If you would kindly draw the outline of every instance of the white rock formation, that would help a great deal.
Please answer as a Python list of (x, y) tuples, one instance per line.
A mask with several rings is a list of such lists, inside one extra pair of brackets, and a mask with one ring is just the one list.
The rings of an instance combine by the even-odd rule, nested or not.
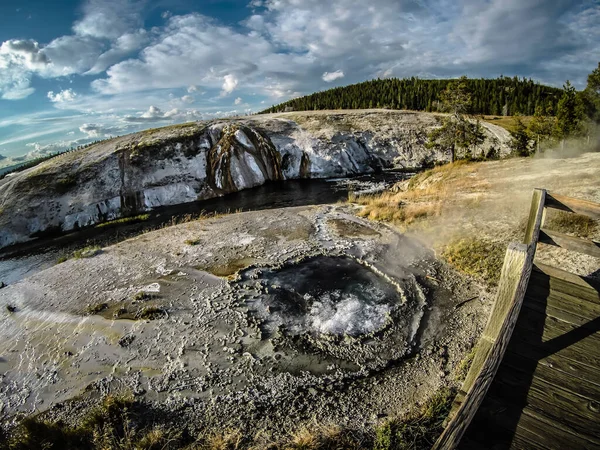
[[(85, 149), (65, 154), (0, 181), (0, 247), (26, 241), (42, 233), (55, 230), (67, 231), (150, 210), (157, 207), (201, 200), (260, 185), (269, 180), (339, 177), (367, 173), (390, 167), (417, 167), (449, 159), (447, 154), (424, 147), (426, 133), (438, 123), (433, 114), (392, 111), (349, 111), (330, 113), (322, 112), (259, 116), (247, 118), (181, 125), (146, 131), (101, 142)], [(486, 133), (490, 138), (481, 148), (482, 153), (492, 145), (497, 145), (501, 153), (506, 153), (507, 132), (497, 126), (486, 124)]]

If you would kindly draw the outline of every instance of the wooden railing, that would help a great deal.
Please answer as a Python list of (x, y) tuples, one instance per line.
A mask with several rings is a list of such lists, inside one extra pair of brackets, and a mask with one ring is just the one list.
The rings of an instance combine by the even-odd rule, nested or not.
[(450, 450), (456, 448), (480, 406), (491, 384), (503, 358), (519, 315), (531, 272), (538, 242), (556, 246), (594, 256), (600, 257), (600, 243), (590, 240), (575, 237), (543, 228), (547, 208), (552, 208), (588, 216), (594, 219), (600, 219), (600, 204), (550, 193), (543, 189), (535, 189), (526, 230), (524, 244), (511, 243), (507, 249), (498, 289), (496, 301), (487, 325), (477, 346), (473, 362), (461, 389), (455, 399), (443, 433), (433, 446), (433, 450)]

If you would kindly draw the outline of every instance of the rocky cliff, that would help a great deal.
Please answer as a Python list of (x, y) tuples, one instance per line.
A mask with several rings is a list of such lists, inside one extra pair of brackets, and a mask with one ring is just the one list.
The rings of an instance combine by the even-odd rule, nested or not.
[[(159, 207), (201, 200), (260, 185), (269, 180), (337, 177), (368, 173), (385, 168), (398, 167), (418, 168), (433, 162), (447, 160), (448, 154), (424, 147), (427, 132), (439, 123), (433, 114), (396, 111), (337, 111), (272, 115), (186, 124), (151, 130), (107, 140), (85, 149), (60, 156), (30, 169), (0, 181), (0, 247), (26, 241), (43, 232), (54, 230), (68, 231)], [(487, 138), (479, 151), (485, 152), (493, 145), (504, 155), (507, 151), (508, 134), (501, 128), (485, 123)]]

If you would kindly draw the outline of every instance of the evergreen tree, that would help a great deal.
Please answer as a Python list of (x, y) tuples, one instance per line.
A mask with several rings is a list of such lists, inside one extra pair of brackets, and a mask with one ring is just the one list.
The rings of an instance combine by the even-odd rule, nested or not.
[(525, 126), (520, 116), (518, 114), (515, 119), (515, 130), (510, 132), (511, 138), (509, 144), (513, 151), (517, 156), (529, 156), (530, 152), (530, 139)]
[[(268, 109), (262, 112), (283, 112), (289, 105), (294, 111), (327, 109), (365, 109), (381, 105), (396, 109), (409, 109), (425, 111), (442, 111), (441, 95), (449, 84), (457, 80), (423, 80), (416, 78), (396, 79), (374, 80), (344, 87), (340, 87), (294, 99)], [(533, 115), (536, 105), (552, 105), (555, 112), (558, 99), (562, 93), (560, 89), (539, 85), (530, 80), (501, 77), (497, 79), (465, 79), (464, 82), (471, 96), (468, 112), (475, 114), (501, 114), (505, 106), (507, 115), (516, 111), (526, 115)]]
[(428, 136), (428, 146), (431, 148), (437, 148), (450, 151), (451, 162), (455, 162), (457, 149), (462, 148), (469, 148), (473, 140), (473, 128), (466, 115), (471, 103), (471, 95), (467, 86), (467, 78), (463, 76), (458, 80), (450, 82), (440, 96), (444, 112), (449, 114), (441, 119), (442, 123), (441, 127), (434, 129)]
[(598, 124), (600, 124), (600, 61), (598, 67), (589, 74), (587, 78), (587, 85), (583, 93), (582, 98), (584, 105), (586, 115), (593, 121)]
[(555, 132), (556, 136), (564, 143), (564, 140), (569, 137), (578, 135), (583, 129), (583, 123), (584, 115), (583, 104), (574, 87), (567, 81), (563, 88), (563, 94), (558, 103)]
[(527, 131), (535, 140), (537, 152), (539, 152), (543, 143), (549, 141), (552, 137), (555, 127), (555, 119), (552, 115), (551, 106), (548, 106), (544, 112), (542, 106), (537, 106), (535, 112), (535, 113), (528, 127)]

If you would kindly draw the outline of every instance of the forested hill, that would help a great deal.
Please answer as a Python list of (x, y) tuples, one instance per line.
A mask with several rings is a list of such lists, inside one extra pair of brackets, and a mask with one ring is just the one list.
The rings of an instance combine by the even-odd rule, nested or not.
[[(440, 94), (451, 80), (427, 80), (414, 78), (406, 79), (377, 79), (343, 87), (339, 87), (291, 100), (267, 109), (262, 113), (309, 110), (383, 108), (429, 111), (438, 111), (440, 106), (438, 101)], [(562, 94), (562, 89), (542, 85), (526, 79), (500, 77), (496, 79), (468, 79), (467, 83), (471, 94), (471, 114), (512, 115), (519, 113), (523, 115), (533, 115), (537, 106), (541, 106), (543, 111), (547, 112), (550, 105), (553, 113)]]

